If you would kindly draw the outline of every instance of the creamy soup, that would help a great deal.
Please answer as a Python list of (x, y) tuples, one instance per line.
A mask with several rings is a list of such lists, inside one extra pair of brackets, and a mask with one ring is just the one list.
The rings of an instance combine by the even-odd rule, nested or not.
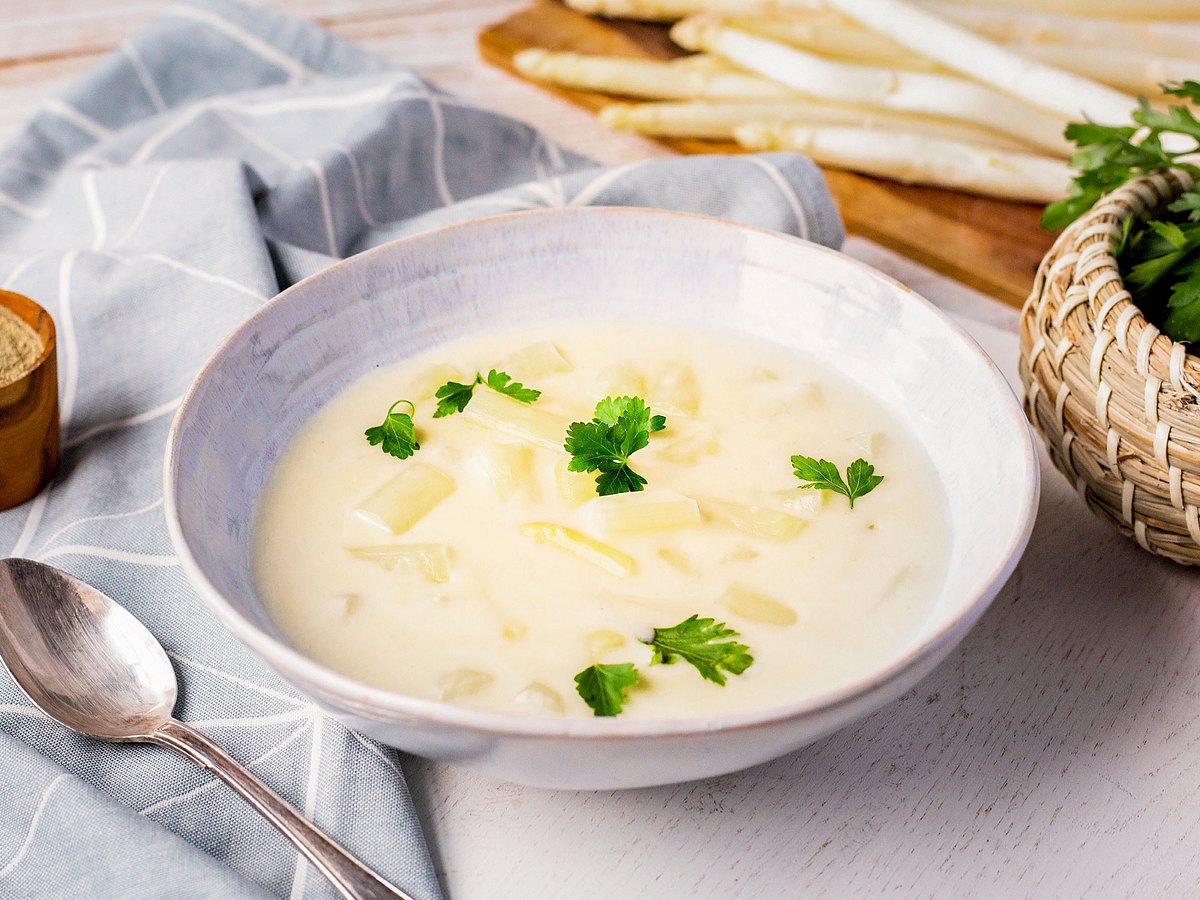
[[(268, 609), (293, 645), (317, 661), (369, 684), (414, 696), (531, 715), (592, 716), (573, 679), (593, 665), (634, 664), (637, 681), (624, 691), (623, 717), (685, 717), (769, 707), (834, 689), (862, 676), (910, 642), (939, 592), (950, 548), (945, 503), (932, 463), (898, 420), (868, 393), (777, 346), (675, 326), (579, 322), (468, 336), (360, 379), (323, 407), (291, 440), (268, 483), (260, 508), (254, 550), (257, 584)], [(666, 425), (629, 457), (629, 467), (646, 480), (645, 490), (598, 497), (596, 474), (569, 471), (564, 439), (571, 422), (590, 422), (603, 397), (642, 397)], [(685, 659), (654, 665), (648, 639), (694, 615), (728, 625), (754, 661), (738, 675), (726, 669), (724, 687), (705, 678)], [(795, 455), (830, 460), (842, 474), (855, 459), (867, 460), (884, 480), (853, 503), (835, 491), (803, 488), (790, 460)], [(466, 384), (494, 368), (542, 394), (527, 404), (476, 384), (463, 411), (435, 418), (437, 388), (450, 381)], [(419, 451), (399, 460), (363, 437), (401, 399), (410, 401)]]

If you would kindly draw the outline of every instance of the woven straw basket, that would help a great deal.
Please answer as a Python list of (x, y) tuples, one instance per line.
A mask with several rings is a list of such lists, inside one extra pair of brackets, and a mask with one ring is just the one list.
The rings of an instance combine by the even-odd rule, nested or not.
[(1021, 376), (1026, 390), (1026, 414), (1041, 435), (1056, 467), (1072, 481), (1091, 509), (1152, 552), (1186, 564), (1200, 564), (1200, 356), (1189, 355), (1186, 345), (1172, 341), (1145, 319), (1125, 289), (1113, 254), (1127, 217), (1151, 215), (1193, 184), (1190, 174), (1173, 170), (1136, 179), (1112, 192), (1060, 236), (1043, 261), (1021, 316)]

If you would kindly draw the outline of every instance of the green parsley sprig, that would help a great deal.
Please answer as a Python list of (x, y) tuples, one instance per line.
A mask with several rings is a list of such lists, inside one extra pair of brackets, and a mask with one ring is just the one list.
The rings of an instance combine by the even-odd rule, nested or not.
[[(380, 425), (368, 428), (363, 433), (371, 446), (382, 445), (383, 452), (399, 459), (405, 459), (412, 456), (421, 447), (415, 436), (415, 428), (412, 416), (415, 412), (415, 405), (410, 401), (402, 399), (392, 404)], [(409, 407), (409, 413), (396, 413), (395, 408), (403, 404)]]
[(724, 687), (726, 679), (721, 670), (737, 675), (742, 674), (754, 661), (746, 645), (725, 639), (738, 636), (738, 632), (711, 618), (700, 618), (695, 614), (675, 626), (663, 629), (655, 628), (652, 639), (641, 642), (650, 646), (653, 652), (650, 665), (672, 664), (681, 659), (695, 667), (702, 677)]
[(514, 381), (507, 373), (491, 369), (486, 376), (477, 372), (474, 380), (468, 383), (448, 382), (437, 389), (435, 396), (438, 402), (433, 418), (439, 418), (461, 412), (466, 408), (472, 398), (475, 387), (481, 384), (522, 403), (531, 404), (541, 396), (540, 390), (525, 387), (522, 383)]
[[(671, 628), (655, 628), (651, 639), (640, 641), (652, 649), (650, 665), (669, 664), (682, 660), (692, 665), (703, 678), (721, 686), (726, 684), (725, 672), (739, 676), (754, 663), (746, 645), (726, 639), (738, 636), (738, 632), (711, 618), (700, 618), (694, 614)], [(576, 691), (596, 716), (615, 716), (621, 713), (629, 691), (640, 679), (635, 664), (626, 662), (614, 664), (593, 664), (575, 676)]]
[(796, 477), (805, 483), (798, 487), (803, 488), (833, 491), (848, 498), (852, 510), (855, 500), (872, 491), (884, 480), (884, 476), (874, 474), (874, 467), (863, 458), (856, 459), (847, 469), (845, 481), (835, 464), (827, 460), (798, 455), (790, 457)]
[[(1184, 158), (1200, 150), (1200, 124), (1189, 105), (1171, 104), (1165, 112), (1154, 109), (1143, 96), (1131, 116), (1132, 125), (1104, 125), (1092, 122), (1073, 123), (1066, 128), (1065, 136), (1080, 148), (1070, 162), (1079, 171), (1067, 197), (1046, 207), (1041, 220), (1045, 228), (1063, 228), (1091, 208), (1100, 197), (1134, 177), (1168, 168), (1179, 168), (1200, 177), (1200, 167)], [(1174, 340), (1194, 342), (1200, 339), (1200, 191), (1187, 191), (1170, 204), (1165, 215), (1143, 222), (1130, 219), (1116, 254), (1124, 280), (1145, 315)], [(1200, 104), (1200, 81), (1162, 85), (1164, 94)]]
[(597, 404), (591, 422), (572, 422), (568, 429), (564, 447), (572, 457), (568, 464), (569, 470), (575, 472), (599, 472), (596, 482), (598, 494), (602, 496), (643, 490), (648, 481), (629, 466), (632, 454), (648, 445), (650, 434), (665, 429), (666, 416), (655, 415), (640, 397), (606, 397)]
[(585, 669), (574, 677), (578, 694), (593, 711), (595, 716), (616, 716), (622, 712), (627, 692), (639, 679), (635, 666), (631, 663), (595, 664)]

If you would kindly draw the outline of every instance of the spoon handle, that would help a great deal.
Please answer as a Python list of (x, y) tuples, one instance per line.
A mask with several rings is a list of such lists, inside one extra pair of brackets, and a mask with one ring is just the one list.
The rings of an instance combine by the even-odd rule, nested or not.
[(170, 719), (149, 737), (154, 742), (175, 749), (214, 773), (232, 787), (294, 844), (299, 850), (333, 885), (340, 894), (349, 900), (367, 900), (371, 898), (399, 898), (413, 900), (410, 896), (389, 884), (357, 860), (283, 801), (278, 795), (204, 734), (174, 719)]

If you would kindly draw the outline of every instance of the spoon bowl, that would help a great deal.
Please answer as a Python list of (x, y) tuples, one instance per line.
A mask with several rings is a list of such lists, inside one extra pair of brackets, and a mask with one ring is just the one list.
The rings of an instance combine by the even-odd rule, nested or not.
[(173, 748), (224, 780), (287, 837), (332, 884), (342, 897), (358, 900), (369, 898), (411, 898), (378, 876), (291, 808), (281, 798), (210, 739), (171, 716), (177, 695), (177, 679), (165, 651), (139, 620), (105, 594), (53, 567), (28, 559), (0, 559), (0, 658), (27, 697), (51, 718), (88, 737), (117, 742), (150, 742)]
[(142, 623), (103, 593), (57, 569), (26, 559), (0, 559), (0, 655), (19, 687), (37, 707), (70, 728), (91, 737), (111, 741), (145, 741), (171, 718), (177, 695), (176, 676), (166, 653)]

